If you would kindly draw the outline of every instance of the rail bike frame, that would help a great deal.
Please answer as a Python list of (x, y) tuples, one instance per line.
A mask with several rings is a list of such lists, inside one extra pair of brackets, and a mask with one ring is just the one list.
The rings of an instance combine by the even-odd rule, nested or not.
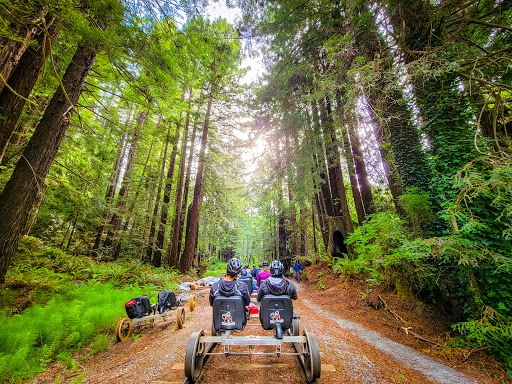
[[(173, 313), (176, 320), (176, 328), (181, 329), (185, 322), (186, 315), (184, 306), (185, 299), (180, 296), (177, 300), (177, 307), (167, 310), (162, 313), (144, 316), (140, 318), (135, 318), (131, 319), (127, 317), (124, 318), (119, 321), (116, 327), (116, 337), (118, 342), (126, 341), (133, 330), (139, 330), (148, 325), (154, 325), (155, 322), (161, 319), (164, 322), (173, 317)], [(190, 295), (188, 299), (188, 307), (190, 312), (193, 312), (197, 306), (197, 299), (195, 295)]]
[[(308, 383), (314, 383), (320, 377), (321, 369), (320, 355), (316, 335), (305, 330), (300, 336), (299, 327), (299, 317), (294, 313), (292, 314), (290, 326), (284, 335), (277, 332), (272, 336), (237, 336), (233, 335), (234, 330), (226, 330), (216, 331), (214, 324), (212, 322), (212, 336), (206, 336), (203, 330), (194, 333), (190, 336), (185, 355), (185, 375), (190, 383), (194, 383), (198, 380), (205, 360), (211, 356), (292, 356), (297, 356), (300, 361)], [(272, 352), (258, 352), (255, 348), (269, 346), (275, 347)], [(283, 352), (285, 344), (291, 345), (295, 352)], [(247, 352), (241, 351), (234, 346), (248, 346)], [(255, 326), (260, 324), (250, 324), (244, 323), (242, 330), (247, 325)], [(269, 329), (268, 324), (264, 329)]]

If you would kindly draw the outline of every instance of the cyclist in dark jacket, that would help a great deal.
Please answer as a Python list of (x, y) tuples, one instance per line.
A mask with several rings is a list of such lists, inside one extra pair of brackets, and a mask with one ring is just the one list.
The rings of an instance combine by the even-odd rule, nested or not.
[(215, 296), (241, 296), (244, 302), (244, 306), (248, 306), (250, 303), (250, 295), (245, 284), (237, 279), (242, 270), (242, 263), (236, 258), (229, 259), (225, 278), (220, 280), (212, 285), (209, 296), (209, 302), (212, 307)]
[(260, 302), (264, 295), (268, 294), (277, 295), (288, 295), (293, 300), (297, 300), (297, 292), (295, 287), (292, 282), (287, 279), (282, 277), (284, 270), (283, 264), (280, 261), (276, 260), (271, 263), (270, 268), (270, 272), (272, 276), (267, 279), (261, 281), (261, 284), (258, 290), (257, 297), (257, 301)]

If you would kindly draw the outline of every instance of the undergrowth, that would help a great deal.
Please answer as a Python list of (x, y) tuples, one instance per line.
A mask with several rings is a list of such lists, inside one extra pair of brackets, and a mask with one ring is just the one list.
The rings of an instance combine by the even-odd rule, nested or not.
[(226, 271), (227, 263), (223, 262), (218, 262), (207, 267), (207, 269), (203, 275), (206, 276), (218, 276), (223, 274), (227, 272)]
[(0, 292), (0, 322), (0, 382), (18, 382), (43, 372), (47, 364), (56, 359), (68, 368), (76, 369), (77, 365), (71, 355), (85, 345), (92, 354), (108, 349), (115, 338), (114, 332), (117, 321), (125, 315), (124, 303), (136, 296), (146, 295), (155, 303), (158, 291), (167, 289), (177, 291), (179, 273), (175, 270), (156, 268), (129, 261), (108, 262), (98, 262), (88, 257), (69, 256), (59, 249), (45, 246), (36, 238), (28, 237), (22, 241), (17, 257), (7, 274), (5, 287)]
[(332, 267), (335, 272), (364, 278), (370, 283), (377, 284), (385, 282), (391, 285), (405, 280), (416, 297), (423, 301), (435, 304), (439, 307), (449, 307), (454, 303), (462, 303), (460, 312), (452, 328), (460, 333), (458, 341), (466, 347), (488, 349), (505, 363), (512, 374), (512, 290), (512, 259), (486, 247), (482, 244), (460, 234), (425, 239), (417, 236), (417, 228), (410, 230), (408, 225), (394, 213), (384, 212), (372, 215), (371, 219), (361, 226), (348, 238), (347, 242), (354, 245), (358, 257), (353, 259), (343, 258), (333, 258)]

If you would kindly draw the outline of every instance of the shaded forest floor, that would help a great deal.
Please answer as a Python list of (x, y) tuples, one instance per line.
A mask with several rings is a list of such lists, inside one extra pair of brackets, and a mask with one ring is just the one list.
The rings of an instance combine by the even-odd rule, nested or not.
[[(298, 286), (299, 298), (294, 304), (294, 310), (300, 315), (300, 328), (316, 333), (321, 354), (322, 374), (317, 383), (363, 383), (367, 384), (394, 383), (444, 383), (457, 384), (474, 383), (495, 384), (505, 382), (506, 376), (500, 365), (482, 352), (473, 352), (466, 358), (468, 351), (451, 349), (443, 347), (449, 331), (448, 323), (436, 312), (417, 303), (398, 301), (393, 294), (381, 288), (370, 290), (363, 283), (356, 280), (341, 281), (325, 265), (317, 264), (306, 268), (309, 278)], [(35, 383), (79, 382), (88, 383), (127, 383), (172, 384), (181, 383), (184, 378), (183, 368), (185, 351), (190, 334), (202, 329), (210, 335), (211, 308), (208, 304), (208, 288), (197, 290), (198, 308), (193, 314), (188, 311), (184, 329), (176, 329), (174, 321), (159, 323), (135, 333), (126, 341), (114, 344), (108, 351), (91, 356), (85, 348), (75, 358), (82, 362), (78, 370), (73, 371), (56, 364), (30, 382)], [(288, 384), (304, 382), (297, 359), (289, 356), (275, 357), (215, 356), (206, 363), (200, 382), (213, 384), (228, 383), (261, 383)], [(266, 335), (272, 332), (248, 326), (241, 335)], [(373, 303), (375, 296), (380, 302), (385, 301), (388, 307)], [(320, 277), (326, 289), (317, 289)], [(258, 323), (258, 319), (250, 319), (254, 323)]]
[(314, 302), (319, 306), (343, 318), (363, 325), (368, 328), (377, 332), (384, 337), (406, 346), (437, 359), (454, 368), (471, 376), (478, 377), (480, 382), (499, 383), (512, 383), (502, 365), (483, 351), (472, 350), (450, 347), (450, 342), (455, 333), (450, 326), (453, 322), (440, 308), (434, 305), (428, 305), (410, 296), (405, 300), (399, 300), (395, 292), (385, 285), (377, 286), (370, 286), (364, 281), (354, 278), (341, 278), (323, 263), (317, 263), (306, 268), (308, 277), (306, 283), (309, 287), (308, 292), (314, 292)]

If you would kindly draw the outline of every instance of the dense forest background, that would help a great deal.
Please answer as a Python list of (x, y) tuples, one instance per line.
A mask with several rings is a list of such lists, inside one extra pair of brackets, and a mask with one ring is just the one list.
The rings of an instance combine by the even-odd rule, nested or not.
[[(437, 305), (451, 317), (455, 329), (475, 348), (487, 348), (512, 369), (512, 143), (512, 2), (500, 0), (272, 1), (229, 1), (226, 6), (240, 10), (236, 23), (207, 17), (208, 1), (106, 0), (16, 0), (0, 2), (0, 273), (3, 295), (20, 279), (20, 266), (28, 262), (35, 271), (42, 266), (26, 260), (27, 252), (42, 242), (60, 257), (103, 264), (122, 261), (141, 268), (149, 264), (169, 273), (208, 269), (211, 264), (235, 255), (250, 265), (265, 259), (281, 259), (288, 267), (294, 258), (324, 258), (337, 273), (363, 278), (374, 284), (386, 283), (405, 299), (412, 296)], [(251, 85), (244, 81), (243, 57), (261, 55), (265, 73)]]

